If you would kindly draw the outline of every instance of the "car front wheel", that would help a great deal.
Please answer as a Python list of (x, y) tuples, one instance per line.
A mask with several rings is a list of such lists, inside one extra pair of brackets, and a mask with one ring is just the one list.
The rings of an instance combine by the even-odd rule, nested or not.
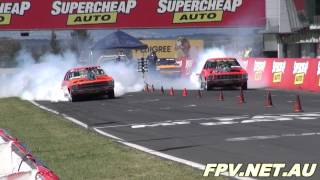
[(108, 92), (108, 98), (110, 99), (114, 99), (115, 97), (114, 90), (112, 90)]
[(74, 102), (78, 99), (77, 98), (74, 94), (71, 93), (73, 92), (68, 91), (67, 96), (69, 102)]
[(247, 90), (248, 89), (247, 85), (247, 81), (246, 83), (242, 84), (241, 88), (244, 90)]

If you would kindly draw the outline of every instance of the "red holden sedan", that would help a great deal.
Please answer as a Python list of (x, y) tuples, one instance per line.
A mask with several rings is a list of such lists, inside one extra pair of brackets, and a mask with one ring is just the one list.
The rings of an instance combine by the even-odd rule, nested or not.
[(109, 98), (113, 98), (115, 97), (114, 90), (114, 81), (112, 77), (105, 74), (104, 70), (99, 67), (101, 66), (82, 66), (84, 67), (79, 67), (71, 69), (67, 72), (64, 78), (64, 80), (62, 84), (62, 88), (64, 91), (65, 95), (69, 100), (70, 101), (75, 101), (79, 96), (84, 95), (108, 95)]
[(245, 90), (247, 87), (248, 74), (247, 73), (240, 65), (236, 59), (237, 58), (211, 58), (206, 61), (206, 62), (201, 72), (199, 80), (201, 84), (201, 89), (205, 90), (209, 90), (215, 87), (224, 87), (229, 86), (240, 87)]

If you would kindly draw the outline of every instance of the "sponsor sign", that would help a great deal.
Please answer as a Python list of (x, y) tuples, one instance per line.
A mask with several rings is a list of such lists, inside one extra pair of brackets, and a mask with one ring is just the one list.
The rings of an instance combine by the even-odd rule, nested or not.
[(23, 16), (25, 15), (27, 11), (29, 11), (31, 7), (31, 3), (30, 1), (12, 2), (1, 2), (0, 0), (0, 25), (11, 25), (13, 17), (14, 16)]
[(7, 0), (5, 3), (0, 1), (0, 25), (1, 29), (13, 30), (30, 29), (69, 29), (126, 28), (165, 28), (188, 27), (265, 27), (265, 1), (261, 0), (257, 1), (247, 0), (43, 0), (39, 1), (33, 0)]
[(305, 76), (308, 70), (309, 62), (294, 62), (293, 75), (294, 73), (294, 84), (296, 85), (300, 85), (304, 83)]
[(318, 86), (320, 86), (320, 62), (319, 60), (318, 65), (317, 71), (318, 81)]
[(266, 61), (255, 61), (254, 64), (254, 80), (259, 81), (262, 79), (262, 76), (266, 66)]
[(256, 58), (247, 58), (240, 61), (248, 61), (248, 65), (246, 69), (248, 73), (248, 83), (253, 87), (267, 87), (283, 89), (292, 90), (305, 90), (317, 92), (320, 92), (320, 59), (314, 58)]
[[(176, 46), (177, 46), (177, 40), (165, 39), (150, 39), (148, 40), (141, 40), (141, 42), (142, 42), (148, 46), (148, 48), (147, 49), (137, 50), (133, 50), (133, 57), (135, 58), (139, 58), (144, 57), (150, 54), (151, 52), (155, 51), (156, 53), (158, 58), (176, 58), (179, 56), (178, 53)], [(198, 40), (192, 39), (194, 40), (188, 40), (190, 43), (191, 49), (197, 51), (195, 52), (200, 52), (203, 50), (204, 44), (203, 40)]]
[(137, 4), (137, 0), (130, 0), (126, 1), (122, 0), (120, 1), (90, 1), (92, 2), (85, 1), (81, 2), (59, 1), (54, 1), (52, 4), (51, 16), (55, 16), (64, 15), (68, 15), (67, 25), (73, 25), (96, 24), (107, 24), (116, 23), (118, 14), (129, 14), (135, 8)]
[(286, 66), (286, 62), (284, 61), (278, 62), (280, 61), (275, 61), (273, 62), (272, 73), (272, 77), (273, 75), (272, 82), (275, 83), (280, 83), (282, 80), (283, 75), (285, 71)]

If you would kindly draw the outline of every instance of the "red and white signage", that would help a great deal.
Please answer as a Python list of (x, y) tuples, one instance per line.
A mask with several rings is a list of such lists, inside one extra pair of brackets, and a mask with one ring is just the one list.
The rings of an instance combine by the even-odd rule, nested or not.
[(320, 59), (310, 58), (306, 59), (284, 58), (247, 58), (240, 61), (248, 61), (247, 71), (249, 75), (249, 84), (253, 84), (260, 87), (267, 87), (283, 89), (296, 90), (304, 90), (315, 91), (320, 92)]
[(49, 29), (86, 29), (109, 28), (165, 28), (188, 27), (264, 27), (266, 22), (265, 13), (265, 0), (165, 0), (0, 0), (0, 30), (7, 30)]

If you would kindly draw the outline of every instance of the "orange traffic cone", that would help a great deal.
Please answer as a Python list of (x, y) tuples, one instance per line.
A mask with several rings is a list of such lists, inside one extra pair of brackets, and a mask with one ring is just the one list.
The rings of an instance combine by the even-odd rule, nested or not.
[(155, 89), (153, 84), (152, 83), (151, 90), (152, 93), (155, 92)]
[(174, 96), (174, 91), (172, 86), (169, 92), (169, 96)]
[(294, 104), (294, 112), (303, 112), (300, 100), (300, 97), (297, 93), (296, 98), (296, 100)]
[(202, 97), (202, 93), (200, 89), (198, 91), (197, 97), (200, 98)]
[(224, 101), (224, 97), (223, 92), (221, 89), (220, 92), (218, 100), (220, 101)]
[(243, 94), (243, 90), (241, 87), (240, 92), (239, 103), (241, 104), (245, 103), (244, 92)]
[(182, 96), (185, 97), (187, 96), (187, 91), (185, 87), (182, 92)]
[(265, 108), (266, 107), (272, 107), (273, 106), (271, 93), (269, 90), (266, 98)]
[(163, 86), (161, 86), (161, 94), (164, 95), (165, 95), (165, 92)]

